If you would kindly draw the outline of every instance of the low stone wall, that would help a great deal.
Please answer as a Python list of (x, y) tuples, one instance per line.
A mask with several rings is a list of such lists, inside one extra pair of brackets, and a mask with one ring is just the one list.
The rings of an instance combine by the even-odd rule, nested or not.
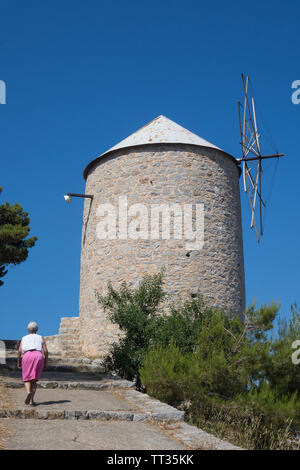
[(11, 351), (17, 351), (19, 347), (20, 343), (20, 340), (1, 340), (5, 345), (6, 350)]
[[(73, 357), (84, 356), (81, 354), (81, 350), (78, 338), (78, 327), (79, 317), (69, 317), (61, 319), (60, 331), (59, 334), (47, 336), (44, 336), (47, 346), (48, 351), (50, 355), (58, 355), (68, 357)], [(7, 352), (17, 352), (21, 341), (19, 340), (1, 340), (4, 344)]]

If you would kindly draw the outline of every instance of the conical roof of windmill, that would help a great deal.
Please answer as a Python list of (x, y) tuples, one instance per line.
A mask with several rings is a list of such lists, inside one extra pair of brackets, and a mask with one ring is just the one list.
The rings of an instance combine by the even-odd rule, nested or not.
[(117, 144), (106, 151), (86, 166), (83, 174), (85, 179), (86, 179), (89, 170), (98, 160), (109, 153), (120, 149), (143, 145), (157, 144), (161, 144), (165, 143), (170, 144), (186, 144), (215, 149), (225, 153), (232, 158), (234, 158), (221, 149), (197, 135), (164, 116), (162, 114)]

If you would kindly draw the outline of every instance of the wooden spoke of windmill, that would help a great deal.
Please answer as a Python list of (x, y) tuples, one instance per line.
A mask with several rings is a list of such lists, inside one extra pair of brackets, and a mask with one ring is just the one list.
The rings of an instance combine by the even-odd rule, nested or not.
[[(242, 74), (242, 80), (244, 97), (243, 104), (238, 102), (239, 125), (240, 133), (240, 142), (242, 149), (242, 158), (238, 159), (242, 166), (244, 191), (248, 193), (249, 202), (251, 210), (251, 220), (250, 227), (254, 228), (258, 243), (263, 233), (263, 226), (262, 215), (263, 207), (266, 207), (266, 203), (263, 199), (262, 194), (262, 161), (265, 159), (275, 158), (284, 156), (283, 154), (265, 155), (261, 155), (260, 146), (260, 135), (258, 131), (257, 124), (254, 98), (251, 99), (251, 106), (248, 92), (249, 86), (249, 77)], [(259, 231), (255, 219), (257, 203), (259, 207)]]

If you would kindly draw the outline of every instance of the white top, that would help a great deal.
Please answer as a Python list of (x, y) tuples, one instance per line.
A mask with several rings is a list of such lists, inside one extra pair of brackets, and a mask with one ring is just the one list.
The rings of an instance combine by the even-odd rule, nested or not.
[(159, 143), (180, 143), (197, 145), (205, 147), (208, 147), (220, 150), (218, 147), (195, 134), (171, 120), (164, 116), (161, 115), (140, 129), (105, 152), (103, 155), (110, 151), (132, 146)]
[(22, 338), (22, 353), (24, 353), (29, 350), (35, 350), (42, 351), (43, 341), (43, 337), (37, 334), (28, 334)]

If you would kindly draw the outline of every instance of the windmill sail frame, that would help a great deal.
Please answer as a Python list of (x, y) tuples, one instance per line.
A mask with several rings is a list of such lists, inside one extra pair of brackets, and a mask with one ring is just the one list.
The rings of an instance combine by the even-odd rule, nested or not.
[[(243, 181), (244, 191), (248, 193), (249, 200), (251, 211), (251, 220), (250, 227), (254, 229), (258, 243), (263, 235), (263, 227), (262, 212), (266, 204), (262, 196), (262, 160), (270, 158), (282, 157), (284, 154), (266, 155), (262, 155), (261, 153), (259, 140), (261, 136), (258, 131), (255, 106), (255, 101), (253, 97), (251, 99), (251, 106), (249, 99), (249, 76), (245, 77), (242, 73), (242, 81), (244, 96), (244, 104), (238, 102), (239, 127), (240, 131), (240, 142), (242, 149), (242, 158), (237, 160), (242, 164)], [(259, 229), (257, 226), (255, 218), (257, 201), (259, 206)], [(252, 176), (251, 171), (256, 174)], [(254, 164), (256, 166), (250, 166)]]

